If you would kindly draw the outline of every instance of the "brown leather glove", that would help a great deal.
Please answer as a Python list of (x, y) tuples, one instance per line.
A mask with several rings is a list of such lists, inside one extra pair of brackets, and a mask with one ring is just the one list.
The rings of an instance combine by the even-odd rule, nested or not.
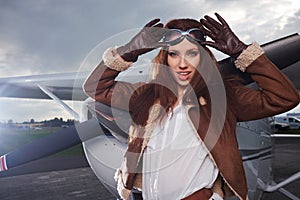
[(146, 53), (156, 48), (161, 47), (166, 45), (160, 41), (164, 35), (165, 31), (162, 27), (163, 27), (163, 23), (157, 23), (161, 20), (159, 19), (154, 19), (145, 25), (141, 31), (130, 40), (130, 42), (124, 45), (117, 48), (117, 51), (120, 55), (125, 61), (134, 62), (138, 59), (138, 56)]
[(210, 46), (234, 58), (238, 57), (240, 54), (247, 46), (246, 44), (239, 40), (239, 38), (235, 35), (226, 22), (218, 13), (215, 13), (216, 16), (220, 22), (220, 23), (208, 16), (204, 16), (205, 19), (201, 19), (200, 22), (201, 22), (203, 26), (202, 28), (206, 35), (207, 35), (214, 41), (207, 41), (200, 43), (202, 44)]

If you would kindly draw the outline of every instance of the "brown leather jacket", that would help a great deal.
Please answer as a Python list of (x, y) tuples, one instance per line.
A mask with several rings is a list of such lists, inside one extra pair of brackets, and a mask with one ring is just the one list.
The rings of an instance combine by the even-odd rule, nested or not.
[[(260, 89), (256, 90), (245, 86), (239, 79), (231, 78), (224, 80), (227, 101), (226, 116), (223, 126), (214, 146), (210, 148), (210, 155), (217, 166), (224, 181), (226, 186), (230, 189), (241, 199), (247, 199), (247, 187), (246, 178), (241, 157), (238, 149), (238, 145), (236, 137), (236, 123), (239, 121), (245, 121), (254, 120), (278, 114), (286, 111), (298, 105), (300, 98), (298, 92), (288, 78), (278, 70), (278, 69), (264, 54), (258, 57), (247, 67), (246, 71), (257, 84)], [(118, 84), (115, 80), (120, 71), (113, 70), (106, 66), (102, 61), (85, 82), (84, 87), (85, 92), (91, 97), (100, 102), (108, 105), (112, 104), (124, 109), (128, 108), (127, 102), (135, 89), (140, 86), (140, 83), (132, 84), (123, 82)], [(135, 171), (146, 144), (143, 138), (136, 136), (140, 135), (139, 130), (132, 128), (130, 133), (131, 137), (128, 143), (128, 147), (125, 159), (125, 169), (123, 165), (122, 181), (126, 189), (133, 189), (134, 181), (136, 175)], [(198, 127), (197, 132), (201, 139), (205, 140), (206, 133), (210, 122), (211, 112), (209, 103), (205, 105), (200, 106), (200, 117), (198, 108), (197, 110), (194, 105), (189, 106), (188, 115), (195, 127)], [(137, 154), (131, 154), (127, 152), (134, 152)], [(151, 111), (149, 116), (151, 117)]]

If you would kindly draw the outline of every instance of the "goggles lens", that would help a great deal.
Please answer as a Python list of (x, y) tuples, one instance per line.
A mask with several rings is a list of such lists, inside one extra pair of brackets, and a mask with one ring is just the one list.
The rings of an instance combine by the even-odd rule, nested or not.
[(179, 29), (169, 29), (166, 33), (163, 39), (164, 42), (169, 43), (176, 42), (174, 41), (180, 40), (184, 37), (189, 37), (196, 41), (200, 42), (204, 42), (206, 40), (206, 36), (205, 35), (201, 30), (202, 29), (197, 28), (193, 28), (186, 31), (183, 31)]

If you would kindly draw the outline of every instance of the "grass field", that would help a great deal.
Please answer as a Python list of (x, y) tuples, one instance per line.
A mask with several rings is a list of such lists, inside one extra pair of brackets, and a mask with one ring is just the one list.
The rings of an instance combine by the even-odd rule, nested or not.
[[(0, 128), (0, 155), (2, 155), (20, 147), (32, 141), (48, 135), (55, 132), (60, 129), (62, 128), (58, 127), (47, 127), (40, 130), (26, 129), (3, 128)], [(76, 145), (76, 146), (53, 155), (51, 156), (72, 155), (78, 155), (83, 154), (83, 152), (82, 145)]]
[(276, 132), (276, 133), (281, 134), (300, 134), (300, 130), (298, 129), (294, 129), (296, 130), (281, 130)]

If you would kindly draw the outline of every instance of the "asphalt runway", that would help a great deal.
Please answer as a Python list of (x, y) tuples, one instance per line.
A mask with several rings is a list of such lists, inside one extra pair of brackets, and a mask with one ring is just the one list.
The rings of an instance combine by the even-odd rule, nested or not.
[[(52, 157), (43, 159), (0, 173), (0, 200), (57, 200), (115, 200), (115, 198), (106, 190), (88, 165), (88, 164), (84, 156), (68, 156), (64, 157)], [(54, 167), (56, 171), (52, 171)]]
[[(113, 200), (115, 199), (102, 185), (89, 167), (84, 157), (80, 156), (70, 156), (66, 157), (55, 157), (47, 158), (27, 164), (0, 174), (0, 200), (52, 200), (54, 199), (59, 200), (61, 199), (66, 200), (72, 199), (79, 200)], [(300, 170), (300, 138), (275, 138), (273, 165), (274, 182), (279, 182)], [(284, 188), (300, 198), (300, 179), (284, 187)], [(263, 195), (263, 200), (289, 200), (278, 191), (273, 193), (267, 193)]]

